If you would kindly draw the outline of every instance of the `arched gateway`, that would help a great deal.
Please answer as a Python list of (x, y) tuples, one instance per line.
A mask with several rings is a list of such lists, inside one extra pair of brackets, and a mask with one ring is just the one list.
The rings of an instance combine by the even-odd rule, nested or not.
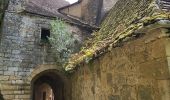
[(31, 82), (31, 86), (32, 94), (31, 99), (34, 100), (68, 100), (69, 96), (69, 81), (65, 75), (63, 73), (56, 69), (56, 66), (48, 65), (44, 65), (40, 66), (32, 72), (32, 75), (30, 76)]

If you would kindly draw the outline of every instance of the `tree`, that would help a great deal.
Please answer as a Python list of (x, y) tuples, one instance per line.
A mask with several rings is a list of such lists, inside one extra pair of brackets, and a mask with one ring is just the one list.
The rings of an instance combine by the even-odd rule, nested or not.
[(73, 52), (74, 54), (75, 48), (74, 50), (76, 38), (73, 35), (73, 34), (68, 31), (68, 28), (65, 22), (61, 20), (58, 19), (51, 22), (51, 33), (52, 33), (50, 37), (49, 38), (50, 43), (52, 46), (53, 51), (54, 51), (57, 63), (62, 64), (60, 65), (64, 65), (67, 62), (69, 57), (70, 57)]

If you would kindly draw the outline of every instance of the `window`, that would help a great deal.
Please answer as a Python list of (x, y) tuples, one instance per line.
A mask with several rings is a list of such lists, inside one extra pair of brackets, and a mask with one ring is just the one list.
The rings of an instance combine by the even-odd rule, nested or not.
[(42, 28), (41, 31), (41, 42), (46, 43), (48, 43), (49, 42), (48, 37), (50, 37), (50, 30), (48, 29)]

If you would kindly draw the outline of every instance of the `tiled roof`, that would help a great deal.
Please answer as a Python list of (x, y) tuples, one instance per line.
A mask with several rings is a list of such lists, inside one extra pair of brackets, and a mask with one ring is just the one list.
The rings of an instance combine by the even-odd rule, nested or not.
[(69, 5), (69, 3), (64, 0), (30, 0), (26, 3), (26, 7), (25, 9), (26, 11), (31, 13), (38, 14), (46, 16), (50, 16), (53, 17), (58, 16), (60, 15), (58, 11), (58, 9), (64, 6)]
[[(30, 1), (26, 3), (26, 6), (25, 11), (29, 13), (35, 14), (48, 17), (58, 17), (64, 19), (62, 20), (66, 20), (66, 22), (76, 25), (87, 28), (91, 30), (96, 30), (100, 29), (96, 26), (90, 25), (82, 20), (69, 16), (67, 16), (59, 12), (58, 13), (58, 9), (64, 7), (68, 7), (72, 5), (74, 5), (74, 4), (70, 4), (67, 2), (63, 0), (44, 0), (46, 1), (40, 0), (30, 0)], [(75, 3), (75, 4), (79, 2), (82, 0), (79, 0), (79, 1)]]
[[(89, 61), (98, 57), (118, 46), (123, 42), (129, 40), (127, 39), (136, 38), (142, 34), (140, 30), (142, 30), (157, 23), (158, 21), (158, 23), (163, 20), (170, 21), (170, 13), (162, 11), (163, 10), (158, 9), (156, 4), (155, 1), (157, 0), (136, 0), (119, 0), (114, 7), (113, 7), (104, 21), (101, 26), (101, 29), (93, 34), (93, 37), (86, 41), (81, 51), (80, 52), (75, 54), (70, 58), (68, 63), (66, 64), (65, 69), (66, 71), (71, 72), (75, 70), (84, 63), (88, 63)], [(162, 27), (162, 24), (159, 25)]]

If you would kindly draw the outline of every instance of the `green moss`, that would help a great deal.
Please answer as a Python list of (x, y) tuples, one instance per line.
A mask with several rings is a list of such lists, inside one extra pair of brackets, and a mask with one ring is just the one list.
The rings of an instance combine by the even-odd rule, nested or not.
[(94, 57), (99, 54), (101, 54), (113, 48), (116, 44), (120, 42), (127, 37), (131, 37), (135, 31), (145, 27), (145, 25), (154, 24), (152, 23), (156, 21), (159, 19), (170, 19), (170, 13), (161, 11), (155, 8), (155, 4), (154, 4), (153, 0), (141, 1), (143, 0), (119, 0), (117, 4), (112, 9), (109, 14), (106, 18), (104, 22), (102, 23), (101, 30), (98, 31), (100, 32), (96, 32), (93, 34), (93, 38), (92, 38), (88, 40), (87, 41), (84, 47), (81, 52), (73, 56), (69, 61), (70, 70), (73, 70), (77, 64), (78, 64), (85, 61), (85, 59)]

